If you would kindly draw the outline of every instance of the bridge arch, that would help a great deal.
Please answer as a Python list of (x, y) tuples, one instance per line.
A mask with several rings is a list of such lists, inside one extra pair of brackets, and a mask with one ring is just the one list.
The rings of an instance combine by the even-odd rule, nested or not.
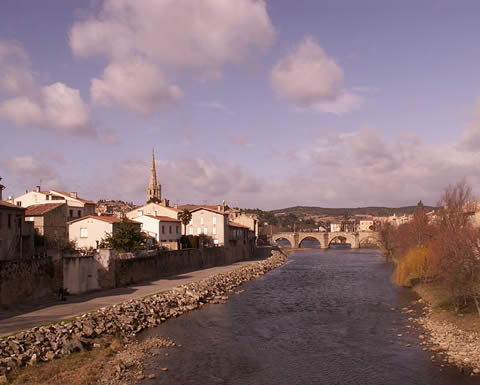
[(304, 241), (313, 241), (313, 244), (309, 247), (310, 249), (313, 245), (313, 248), (320, 248), (322, 247), (322, 243), (320, 239), (318, 239), (318, 237), (310, 235), (307, 235), (300, 239), (299, 240), (299, 248), (308, 248), (304, 246), (303, 247), (302, 244)]
[[(272, 239), (273, 243), (274, 243), (280, 246), (288, 247), (292, 248), (297, 246), (296, 245), (293, 239), (290, 238), (292, 237), (286, 236), (274, 236)], [(288, 245), (285, 245), (286, 242), (288, 242)]]

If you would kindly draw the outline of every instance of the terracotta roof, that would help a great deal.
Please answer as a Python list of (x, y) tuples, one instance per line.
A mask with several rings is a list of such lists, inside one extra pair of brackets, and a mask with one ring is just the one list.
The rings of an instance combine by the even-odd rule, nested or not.
[(207, 208), (213, 210), (218, 211), (218, 205), (199, 205), (191, 204), (188, 204), (179, 206), (180, 211), (186, 210), (184, 209), (191, 211), (200, 208)]
[[(68, 222), (66, 223), (70, 224), (79, 221), (84, 220), (89, 218), (94, 219), (95, 219), (110, 223), (117, 223), (122, 221), (122, 220), (116, 217), (110, 216), (94, 216), (91, 215), (87, 216), (75, 219)], [(129, 222), (136, 223), (140, 223), (140, 222), (129, 220)]]
[(81, 198), (77, 196), (77, 198), (72, 197), (70, 194), (70, 193), (58, 190), (50, 190), (53, 192), (67, 197), (73, 199), (77, 200), (83, 203), (90, 204), (96, 204), (96, 202), (95, 202)]
[(34, 205), (27, 207), (25, 215), (30, 216), (42, 215), (61, 206), (65, 205), (65, 203), (45, 203), (47, 204), (42, 204)]
[(205, 210), (217, 213), (223, 215), (228, 215), (228, 213), (226, 212), (219, 211), (215, 209), (213, 209), (208, 206), (199, 206), (196, 208), (189, 211), (192, 212), (192, 213), (202, 209)]
[(145, 216), (158, 220), (164, 222), (176, 222), (180, 223), (181, 221), (170, 217), (162, 216), (144, 215)]
[(25, 208), (20, 206), (17, 206), (11, 203), (6, 201), (0, 200), (0, 207), (7, 208), (14, 208), (20, 210), (25, 210)]
[(249, 230), (250, 230), (250, 228), (246, 226), (231, 222), (229, 222), (229, 226), (234, 227), (241, 228), (245, 228)]

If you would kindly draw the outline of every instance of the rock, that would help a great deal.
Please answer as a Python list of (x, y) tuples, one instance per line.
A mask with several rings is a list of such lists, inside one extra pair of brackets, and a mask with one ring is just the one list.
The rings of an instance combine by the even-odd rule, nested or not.
[(166, 367), (161, 368), (162, 371), (168, 371), (168, 368)]
[(157, 377), (153, 374), (151, 374), (147, 376), (149, 379), (154, 379)]
[(8, 384), (8, 380), (6, 376), (7, 375), (0, 375), (0, 385)]
[(48, 351), (45, 356), (46, 359), (49, 360), (49, 361), (54, 359), (55, 357), (55, 353), (52, 351)]

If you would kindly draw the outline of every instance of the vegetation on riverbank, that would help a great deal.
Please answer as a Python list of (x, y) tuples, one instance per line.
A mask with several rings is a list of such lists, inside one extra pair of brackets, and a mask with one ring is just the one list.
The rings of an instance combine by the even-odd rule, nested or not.
[(422, 203), (418, 204), (412, 221), (395, 228), (387, 224), (380, 230), (383, 253), (396, 264), (393, 280), (397, 285), (410, 287), (421, 284), (422, 288), (421, 292), (433, 303), (434, 308), (452, 310), (457, 313), (476, 310), (480, 316), (479, 298), (480, 294), (480, 231), (474, 227), (470, 215), (474, 210), (474, 204), (471, 189), (463, 181), (445, 189), (439, 203), (440, 207), (433, 218), (428, 219)]

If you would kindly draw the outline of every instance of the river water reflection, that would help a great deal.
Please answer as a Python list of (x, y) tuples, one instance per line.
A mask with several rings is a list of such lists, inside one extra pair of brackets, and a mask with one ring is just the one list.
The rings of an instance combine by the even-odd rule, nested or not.
[[(334, 249), (302, 251), (291, 255), (286, 265), (242, 286), (246, 291), (239, 295), (232, 295), (227, 304), (211, 305), (169, 321), (144, 334), (167, 336), (184, 347), (177, 349), (164, 349), (147, 364), (147, 373), (156, 373), (156, 378), (143, 383), (170, 384), (353, 384), (445, 385), (478, 383), (478, 379), (462, 375), (455, 369), (442, 368), (430, 362), (430, 354), (422, 350), (415, 333), (407, 328), (406, 316), (390, 309), (407, 306), (416, 298), (411, 291), (394, 287), (390, 282), (391, 266), (384, 263), (381, 255), (375, 250)], [(162, 372), (161, 367), (168, 367), (168, 372)]]

